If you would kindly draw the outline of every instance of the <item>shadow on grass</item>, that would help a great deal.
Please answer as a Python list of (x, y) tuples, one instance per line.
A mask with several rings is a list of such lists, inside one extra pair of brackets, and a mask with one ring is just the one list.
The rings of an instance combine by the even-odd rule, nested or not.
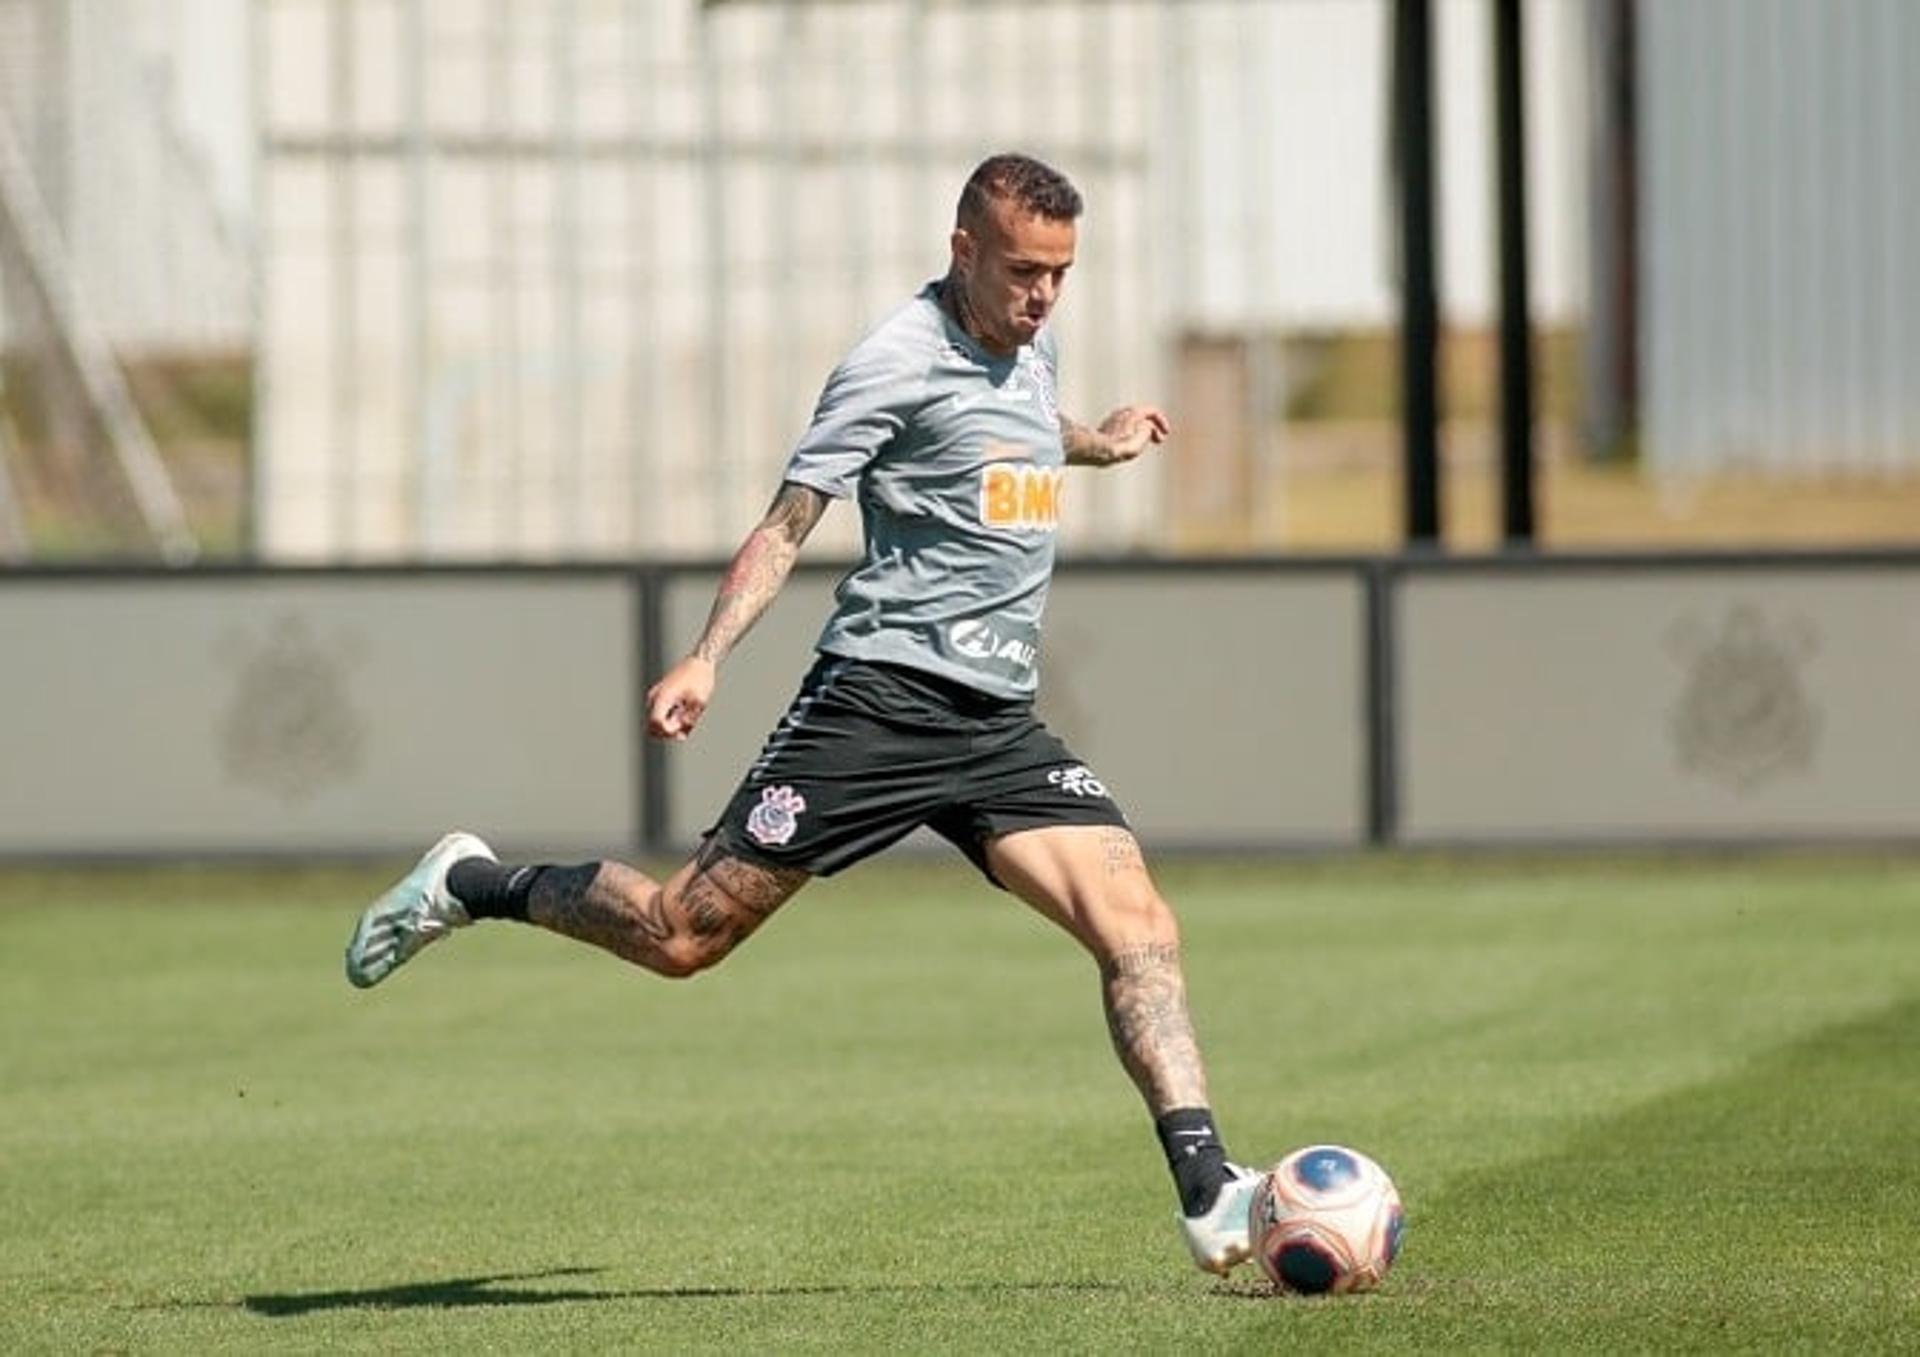
[(647, 1300), (686, 1300), (810, 1296), (869, 1296), (891, 1294), (974, 1294), (1123, 1292), (1130, 1289), (1119, 1283), (1094, 1280), (954, 1283), (868, 1283), (743, 1286), (693, 1286), (615, 1289), (570, 1286), (538, 1288), (505, 1284), (594, 1276), (605, 1269), (578, 1267), (528, 1273), (473, 1276), (365, 1289), (246, 1296), (242, 1303), (247, 1312), (273, 1318), (295, 1317), (316, 1312), (360, 1308), (377, 1309), (452, 1308), (547, 1305), (556, 1303)]
[[(1722, 1078), (1679, 1089), (1587, 1124), (1545, 1156), (1479, 1171), (1416, 1207), (1416, 1266), (1389, 1279), (1379, 1301), (1442, 1307), (1457, 1325), (1427, 1334), (1437, 1346), (1610, 1347), (1636, 1350), (1809, 1348), (1838, 1351), (1909, 1349), (1920, 1300), (1911, 1283), (1912, 1219), (1920, 1218), (1920, 1157), (1911, 1153), (1920, 999), (1910, 999), (1816, 1031), (1755, 1057)], [(246, 1296), (238, 1304), (253, 1315), (286, 1319), (326, 1311), (480, 1308), (564, 1303), (899, 1296), (1137, 1295), (1154, 1287), (1095, 1279), (616, 1287), (590, 1284), (605, 1268), (570, 1267), (406, 1283), (376, 1288)], [(1237, 1278), (1185, 1296), (1225, 1302), (1272, 1304), (1270, 1288)], [(1352, 1298), (1287, 1302), (1351, 1312)]]

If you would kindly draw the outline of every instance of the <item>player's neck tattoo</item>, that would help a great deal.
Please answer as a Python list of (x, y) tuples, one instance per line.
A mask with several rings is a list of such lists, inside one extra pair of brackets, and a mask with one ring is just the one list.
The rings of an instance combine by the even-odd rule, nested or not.
[(963, 282), (958, 273), (950, 271), (941, 287), (941, 295), (949, 313), (962, 330), (980, 346), (992, 353), (994, 347), (983, 332), (966, 300)]

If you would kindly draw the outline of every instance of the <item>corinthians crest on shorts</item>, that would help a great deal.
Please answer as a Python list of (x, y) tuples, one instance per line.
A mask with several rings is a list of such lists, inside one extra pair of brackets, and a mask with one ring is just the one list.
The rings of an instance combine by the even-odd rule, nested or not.
[(798, 827), (798, 817), (806, 808), (806, 800), (790, 786), (780, 785), (766, 788), (762, 793), (760, 802), (750, 812), (746, 825), (749, 835), (759, 844), (771, 846), (783, 845), (791, 841)]

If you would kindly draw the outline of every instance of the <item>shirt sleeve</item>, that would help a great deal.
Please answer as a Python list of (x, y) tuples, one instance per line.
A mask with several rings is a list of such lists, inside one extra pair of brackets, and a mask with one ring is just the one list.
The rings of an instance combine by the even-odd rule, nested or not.
[(862, 472), (904, 428), (912, 388), (903, 364), (877, 346), (856, 348), (830, 375), (817, 402), (812, 421), (789, 458), (783, 479), (811, 487), (833, 498), (846, 498), (854, 492)]

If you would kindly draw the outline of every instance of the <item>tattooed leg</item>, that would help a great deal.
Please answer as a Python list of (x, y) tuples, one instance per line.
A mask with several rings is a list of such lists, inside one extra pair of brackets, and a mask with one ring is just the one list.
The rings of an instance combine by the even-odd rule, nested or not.
[(1108, 1026), (1117, 1056), (1155, 1116), (1175, 1108), (1208, 1106), (1206, 1082), (1195, 1032), (1188, 1011), (1178, 944), (1149, 944), (1120, 951), (1102, 962), (1101, 973)]
[(600, 947), (666, 977), (686, 977), (717, 964), (807, 881), (805, 871), (767, 868), (728, 857), (710, 843), (662, 885), (629, 866), (611, 861), (545, 871), (535, 885), (528, 903), (529, 920), (560, 934)]
[(1074, 935), (1098, 961), (1108, 1026), (1120, 1061), (1155, 1116), (1172, 1108), (1206, 1106), (1206, 1080), (1187, 1004), (1175, 916), (1153, 884), (1135, 836), (1121, 826), (1065, 826), (1013, 833), (989, 843), (988, 856), (996, 877), (1028, 903)]
[(1220, 1274), (1247, 1255), (1246, 1227), (1234, 1224), (1234, 1198), (1221, 1207), (1223, 1189), (1240, 1174), (1229, 1162), (1211, 1107), (1195, 1030), (1189, 1014), (1176, 918), (1153, 884), (1136, 841), (1124, 827), (1059, 826), (1010, 834), (988, 844), (988, 863), (997, 879), (1075, 936), (1097, 961), (1107, 1023), (1115, 1053), (1147, 1106), (1180, 1202), (1183, 1234), (1199, 1265)]

